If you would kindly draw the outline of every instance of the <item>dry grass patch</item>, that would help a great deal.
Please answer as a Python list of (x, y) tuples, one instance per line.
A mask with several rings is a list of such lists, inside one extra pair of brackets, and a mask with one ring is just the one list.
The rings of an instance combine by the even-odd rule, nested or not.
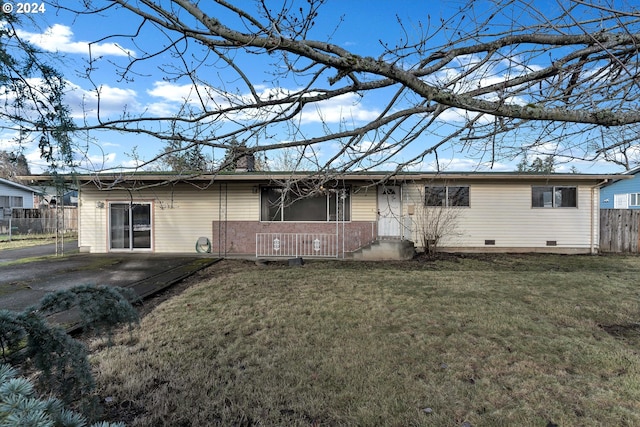
[[(21, 235), (13, 236), (10, 241), (8, 235), (0, 235), (0, 250), (17, 249), (26, 247), (37, 246), (50, 243), (56, 243), (55, 234), (44, 234), (42, 235)], [(65, 239), (74, 239), (78, 236), (71, 234), (69, 236), (65, 235)]]
[(243, 261), (226, 261), (211, 268), (209, 277), (156, 308), (144, 318), (133, 339), (125, 332), (116, 345), (93, 356), (102, 395), (114, 397), (113, 408), (127, 408), (133, 426), (246, 425), (405, 425), (448, 426), (468, 422), (474, 425), (545, 425), (550, 421), (562, 425), (640, 425), (639, 339), (626, 335), (623, 340), (606, 332), (600, 325), (629, 325), (639, 319), (637, 281), (640, 257), (498, 256), (457, 258), (437, 262), (373, 263), (310, 262), (298, 269), (275, 263), (263, 268)]

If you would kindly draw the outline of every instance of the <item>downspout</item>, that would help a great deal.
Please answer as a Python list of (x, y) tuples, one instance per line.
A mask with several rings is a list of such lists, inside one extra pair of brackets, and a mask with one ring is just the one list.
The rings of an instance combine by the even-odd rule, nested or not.
[[(599, 218), (596, 221), (596, 215), (599, 215), (599, 197), (596, 202), (595, 198), (596, 189), (598, 189), (610, 181), (606, 179), (601, 182), (591, 187), (591, 198), (590, 235), (590, 254), (596, 254), (595, 241), (597, 236), (599, 241), (599, 234), (600, 229)], [(597, 229), (595, 226), (597, 223)], [(599, 242), (598, 243), (598, 249), (599, 247)]]
[(401, 241), (407, 240), (405, 238), (405, 231), (404, 210), (404, 190), (404, 181), (402, 181), (399, 186), (400, 190), (400, 235)]
[[(339, 258), (339, 251), (340, 253), (339, 247), (340, 241), (339, 232), (339, 228), (340, 220), (338, 216), (339, 208), (339, 199), (338, 192), (337, 190), (335, 194), (336, 200), (336, 207), (335, 212), (336, 224), (336, 228), (335, 232), (336, 236), (336, 258)], [(343, 233), (342, 239), (343, 241), (343, 259), (344, 257), (344, 231)], [(331, 214), (330, 209), (327, 210), (329, 210), (329, 214)], [(329, 203), (328, 208), (330, 205)]]
[(342, 258), (345, 259), (346, 243), (346, 227), (345, 223), (346, 201), (346, 189), (342, 187), (339, 197), (340, 200), (336, 201), (336, 206), (338, 206), (338, 202), (342, 201), (342, 207), (341, 211), (342, 215), (341, 221), (342, 225)]

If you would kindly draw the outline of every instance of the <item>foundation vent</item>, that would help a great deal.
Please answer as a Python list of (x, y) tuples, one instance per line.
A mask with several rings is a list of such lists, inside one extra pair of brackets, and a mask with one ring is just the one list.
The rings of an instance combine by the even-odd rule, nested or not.
[(485, 240), (484, 244), (487, 245), (494, 245), (496, 244), (495, 240)]

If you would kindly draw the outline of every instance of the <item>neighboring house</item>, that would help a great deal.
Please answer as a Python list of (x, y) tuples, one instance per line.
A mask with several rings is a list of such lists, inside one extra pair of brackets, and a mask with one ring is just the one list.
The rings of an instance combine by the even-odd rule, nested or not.
[(39, 192), (32, 188), (0, 177), (0, 219), (11, 215), (11, 209), (16, 208), (32, 208), (37, 207)]
[(71, 188), (65, 188), (47, 185), (37, 186), (42, 195), (40, 202), (41, 207), (49, 207), (53, 208), (58, 206), (58, 199), (62, 198), (62, 206), (69, 207), (78, 207), (78, 190)]
[(319, 188), (308, 197), (298, 197), (303, 191), (284, 191), (285, 187), (296, 188), (298, 179), (305, 175), (273, 172), (237, 172), (193, 177), (182, 177), (167, 174), (93, 175), (68, 177), (79, 187), (79, 244), (81, 251), (94, 253), (119, 252), (193, 253), (197, 250), (205, 250), (221, 256), (293, 257), (300, 256), (356, 257), (373, 243), (383, 240), (413, 241), (420, 249), (439, 236), (438, 246), (447, 251), (596, 253), (599, 245), (599, 193), (601, 185), (624, 176), (619, 175), (496, 173), (402, 173), (388, 181), (386, 173), (353, 173), (340, 176)]
[(640, 209), (640, 166), (624, 173), (627, 179), (621, 179), (613, 181), (602, 187), (600, 194), (600, 209)]

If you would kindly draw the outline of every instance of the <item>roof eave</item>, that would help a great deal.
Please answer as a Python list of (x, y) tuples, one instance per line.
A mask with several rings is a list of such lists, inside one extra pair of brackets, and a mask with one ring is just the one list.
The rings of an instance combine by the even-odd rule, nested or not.
[[(526, 173), (492, 172), (416, 172), (394, 174), (390, 172), (356, 172), (344, 174), (337, 174), (330, 177), (339, 181), (395, 182), (437, 180), (441, 181), (450, 180), (483, 181), (587, 181), (598, 182), (633, 178), (633, 175), (619, 174), (591, 174), (559, 173), (549, 174)], [(20, 179), (40, 183), (63, 179), (67, 182), (85, 183), (114, 182), (128, 183), (137, 182), (204, 182), (208, 181), (229, 182), (266, 182), (325, 177), (311, 172), (249, 172), (247, 173), (201, 174), (197, 175), (161, 174), (100, 174), (78, 175), (57, 175), (55, 178), (49, 175), (32, 175), (20, 177)]]

